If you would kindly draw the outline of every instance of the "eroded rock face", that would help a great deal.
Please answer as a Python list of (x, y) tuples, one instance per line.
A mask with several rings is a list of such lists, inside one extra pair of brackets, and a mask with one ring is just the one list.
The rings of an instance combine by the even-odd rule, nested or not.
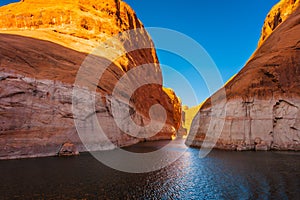
[[(20, 3), (13, 3), (0, 8), (0, 32), (18, 34), (24, 36), (28, 36), (39, 39), (48, 40), (75, 50), (82, 52), (90, 53), (94, 48), (99, 46), (99, 41), (105, 41), (110, 37), (124, 31), (134, 29), (143, 28), (143, 26), (132, 9), (125, 3), (119, 0), (109, 0), (105, 1), (99, 0), (63, 0), (59, 1), (51, 0), (45, 1), (31, 0), (27, 0)], [(114, 44), (119, 49), (124, 48), (124, 42), (115, 39)], [(150, 43), (148, 35), (145, 32), (139, 36)], [(152, 55), (157, 61), (155, 50), (152, 50)], [(126, 42), (134, 42), (134, 38), (129, 38), (132, 40)]]
[(174, 110), (173, 119), (174, 122), (176, 122), (175, 126), (176, 130), (179, 129), (181, 123), (182, 115), (182, 104), (180, 99), (176, 95), (174, 91), (170, 88), (163, 88), (163, 91), (168, 95), (169, 99), (169, 105), (173, 105), (173, 108), (170, 108), (170, 110)]
[(279, 3), (274, 6), (268, 14), (264, 23), (264, 25), (262, 31), (261, 38), (260, 38), (258, 46), (260, 47), (265, 40), (270, 36), (272, 32), (292, 14), (298, 6), (299, 6), (300, 2), (299, 0), (281, 0)]
[[(279, 150), (300, 150), (300, 60), (300, 48), (299, 44), (300, 26), (299, 22), (300, 16), (300, 6), (281, 24), (277, 27), (271, 35), (265, 40), (246, 65), (233, 79), (226, 84), (224, 88), (216, 93), (203, 104), (193, 121), (192, 128), (186, 143), (189, 145), (201, 147), (205, 138), (209, 141), (218, 140), (215, 148), (235, 150), (251, 150), (249, 149), (264, 150), (274, 149)], [(223, 95), (222, 91), (225, 91), (226, 95)], [(221, 133), (220, 137), (216, 133)]]
[[(121, 1), (82, 1), (47, 1), (27, 0), (20, 3), (11, 4), (0, 8), (1, 33), (0, 38), (0, 143), (0, 159), (56, 155), (60, 150), (61, 146), (67, 142), (74, 144), (79, 151), (94, 150), (107, 150), (119, 146), (128, 146), (147, 139), (147, 132), (140, 132), (135, 136), (129, 135), (122, 131), (130, 126), (127, 122), (121, 125), (123, 129), (118, 127), (113, 117), (112, 108), (112, 102), (118, 102), (119, 113), (125, 112), (128, 105), (130, 112), (126, 117), (132, 119), (137, 125), (146, 126), (150, 121), (149, 110), (152, 105), (161, 104), (165, 109), (167, 116), (166, 123), (157, 135), (151, 136), (151, 140), (164, 139), (171, 139), (178, 129), (177, 112), (174, 100), (162, 88), (162, 77), (156, 54), (151, 39), (143, 28), (143, 26), (129, 6)], [(103, 137), (87, 139), (84, 146), (74, 124), (74, 119), (79, 119), (84, 129), (84, 134), (91, 134), (97, 124), (86, 124), (85, 120), (92, 116), (87, 115), (82, 118), (75, 116), (72, 110), (72, 95), (76, 75), (82, 64), (88, 56), (92, 71), (87, 71), (84, 80), (89, 84), (84, 89), (86, 94), (83, 100), (88, 101), (95, 95), (95, 114), (101, 127), (110, 141), (108, 144)], [(145, 71), (139, 71), (128, 85), (124, 85), (117, 97), (113, 93), (114, 89), (119, 80), (130, 70), (147, 63), (150, 67)], [(142, 86), (132, 94), (130, 90), (130, 86), (144, 82), (146, 78), (156, 83)], [(107, 68), (99, 80), (91, 76), (99, 69)], [(150, 48), (139, 49), (127, 52), (134, 44), (143, 44)], [(123, 34), (118, 37), (110, 37), (133, 28), (133, 34)], [(87, 89), (96, 85), (96, 91), (91, 91)], [(114, 62), (108, 60), (120, 54)], [(161, 116), (154, 116), (154, 119), (159, 120)], [(83, 23), (85, 18), (88, 25)], [(97, 51), (90, 52), (96, 47)], [(130, 98), (129, 102), (123, 100)], [(82, 100), (78, 97), (78, 101)]]

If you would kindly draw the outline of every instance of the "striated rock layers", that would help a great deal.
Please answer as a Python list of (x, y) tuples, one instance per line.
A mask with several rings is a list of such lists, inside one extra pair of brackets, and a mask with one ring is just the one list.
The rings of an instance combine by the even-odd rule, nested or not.
[[(162, 88), (162, 76), (153, 43), (132, 9), (122, 1), (115, 0), (99, 1), (101, 0), (53, 1), (26, 0), (21, 2), (8, 5), (0, 8), (0, 135), (0, 159), (45, 156), (60, 154), (76, 154), (80, 151), (112, 149), (116, 146), (126, 146), (145, 140), (170, 139), (176, 132), (180, 124), (181, 110), (177, 108), (180, 103), (175, 94), (171, 97)], [(132, 120), (139, 126), (147, 126), (150, 122), (150, 116), (159, 122), (162, 116), (148, 112), (152, 105), (161, 104), (166, 112), (166, 122), (160, 132), (156, 135), (140, 132), (133, 136), (125, 133), (126, 128), (130, 131), (128, 121), (123, 120), (122, 129), (118, 127), (114, 118), (118, 117), (118, 113), (112, 113), (112, 102), (118, 102), (117, 110), (124, 115), (128, 106), (130, 112), (124, 117)], [(86, 93), (85, 97), (75, 96), (76, 101), (90, 101), (95, 94), (95, 111), (87, 114), (86, 107), (82, 106), (82, 112), (86, 116), (74, 116), (72, 109), (72, 94), (77, 73), (87, 56), (91, 71), (85, 71), (84, 81), (88, 83), (88, 87), (82, 88)], [(106, 136), (85, 139), (86, 146), (83, 145), (74, 125), (74, 119), (79, 120), (84, 127), (84, 133), (88, 134), (94, 131), (97, 124), (89, 124), (85, 123), (87, 119), (95, 115)], [(117, 83), (127, 72), (145, 64), (149, 64), (148, 70), (139, 70), (121, 90), (118, 96), (114, 96), (113, 92)], [(94, 72), (107, 67), (100, 79), (93, 79)], [(132, 93), (130, 88), (143, 83), (146, 79), (152, 83), (140, 87)], [(89, 91), (90, 86), (97, 87), (96, 91)], [(121, 31), (133, 30), (129, 33), (121, 34)], [(141, 43), (146, 48), (138, 48)], [(112, 63), (111, 58), (116, 58)]]
[[(230, 81), (220, 90), (205, 102), (196, 116), (193, 121), (192, 128), (186, 143), (192, 146), (197, 146), (212, 147), (211, 141), (216, 141), (214, 148), (236, 150), (248, 150), (252, 149), (261, 150), (300, 150), (300, 37), (300, 7), (298, 6), (292, 14), (274, 30), (274, 32), (263, 42), (243, 69)], [(280, 9), (276, 5), (275, 9)], [(227, 93), (224, 96), (222, 92)], [(279, 5), (284, 6), (281, 2)], [(272, 9), (271, 13), (275, 13)]]

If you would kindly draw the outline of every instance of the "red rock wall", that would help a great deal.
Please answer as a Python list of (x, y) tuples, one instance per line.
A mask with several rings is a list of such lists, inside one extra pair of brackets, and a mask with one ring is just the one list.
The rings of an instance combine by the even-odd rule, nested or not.
[(207, 139), (212, 141), (217, 140), (215, 148), (237, 150), (247, 150), (251, 149), (264, 150), (274, 149), (279, 150), (300, 150), (300, 58), (300, 48), (299, 44), (300, 28), (299, 20), (300, 16), (300, 9), (299, 5), (292, 14), (274, 30), (274, 31), (261, 45), (243, 69), (219, 91), (204, 103), (193, 122), (186, 144), (199, 147), (203, 145), (203, 141)]
[[(167, 120), (162, 130), (150, 139), (170, 139), (175, 134), (179, 121), (175, 116), (180, 115), (174, 107), (174, 101), (161, 89), (162, 77), (155, 50), (150, 37), (143, 28), (142, 24), (128, 5), (121, 1), (80, 0), (76, 1), (47, 1), (27, 0), (22, 2), (9, 5), (0, 8), (0, 94), (0, 159), (56, 155), (64, 143), (73, 143), (81, 152), (86, 150), (79, 137), (74, 125), (74, 116), (72, 110), (72, 93), (74, 81), (79, 68), (88, 55), (97, 59), (99, 67), (106, 67), (107, 61), (105, 57), (117, 56), (119, 51), (126, 51), (127, 47), (136, 44), (147, 44), (150, 48), (137, 50), (123, 55), (110, 64), (97, 85), (96, 104), (96, 115), (98, 120), (111, 142), (117, 146), (127, 146), (145, 140), (145, 138), (139, 138), (128, 135), (118, 128), (112, 116), (111, 102), (117, 99), (111, 94), (116, 84), (125, 73), (139, 65), (153, 63), (151, 69), (136, 75), (139, 79), (145, 77), (157, 83), (144, 86), (140, 88), (133, 94), (129, 94), (125, 86), (122, 94), (126, 97), (132, 95), (128, 104), (120, 99), (120, 112), (128, 105), (133, 112), (128, 117), (133, 118), (138, 125), (146, 125), (149, 121), (149, 108), (153, 105), (159, 103), (165, 108), (167, 115)], [(105, 142), (101, 139), (88, 141), (88, 150), (102, 150), (114, 148), (114, 146)], [(121, 37), (110, 38), (120, 32), (133, 29), (134, 36), (126, 34)], [(90, 124), (85, 131), (90, 132), (94, 124)], [(100, 54), (92, 52), (97, 47)], [(108, 39), (111, 43), (103, 44)], [(139, 82), (138, 78), (131, 83)], [(154, 118), (159, 119), (160, 115)]]

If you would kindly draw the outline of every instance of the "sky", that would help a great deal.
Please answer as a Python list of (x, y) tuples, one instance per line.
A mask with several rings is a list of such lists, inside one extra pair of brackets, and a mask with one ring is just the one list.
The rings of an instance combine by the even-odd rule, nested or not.
[[(224, 83), (239, 71), (244, 65), (256, 49), (265, 17), (269, 11), (279, 0), (214, 0), (216, 1), (207, 0), (124, 0), (134, 9), (138, 17), (146, 27), (157, 27), (171, 29), (186, 35), (194, 40), (202, 46), (215, 64), (220, 73), (222, 80)], [(217, 89), (209, 90), (212, 87), (207, 83), (206, 78), (201, 76), (194, 68), (196, 67), (190, 63), (184, 58), (167, 51), (157, 50), (158, 57), (161, 64), (165, 87), (172, 88), (181, 99), (184, 105), (194, 106), (199, 104), (212, 94)], [(0, 0), (0, 6), (12, 2), (16, 2), (19, 0)], [(198, 53), (196, 49), (191, 48), (189, 54)], [(179, 44), (179, 41), (173, 40), (174, 45)], [(155, 46), (160, 46), (156, 41), (154, 38)], [(203, 59), (200, 52), (199, 53), (199, 60)], [(195, 66), (205, 68), (206, 66)]]
[(19, 2), (19, 0), (0, 0), (0, 6), (1, 6), (14, 2)]

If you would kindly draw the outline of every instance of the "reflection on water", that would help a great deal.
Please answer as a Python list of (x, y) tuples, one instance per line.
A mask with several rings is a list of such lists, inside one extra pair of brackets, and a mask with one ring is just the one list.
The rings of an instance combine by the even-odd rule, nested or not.
[[(199, 159), (199, 149), (188, 149), (181, 158), (168, 167), (154, 172), (142, 174), (133, 174), (116, 171), (100, 163), (87, 153), (77, 157), (67, 158), (60, 158), (56, 157), (5, 161), (0, 161), (0, 170), (1, 178), (0, 189), (1, 199), (97, 199), (298, 199), (300, 184), (300, 154), (284, 152), (237, 152), (213, 151), (205, 159)], [(163, 144), (161, 141), (136, 145), (125, 150), (136, 152), (148, 152), (156, 149)], [(176, 153), (180, 153), (185, 149), (178, 146), (167, 150)]]

